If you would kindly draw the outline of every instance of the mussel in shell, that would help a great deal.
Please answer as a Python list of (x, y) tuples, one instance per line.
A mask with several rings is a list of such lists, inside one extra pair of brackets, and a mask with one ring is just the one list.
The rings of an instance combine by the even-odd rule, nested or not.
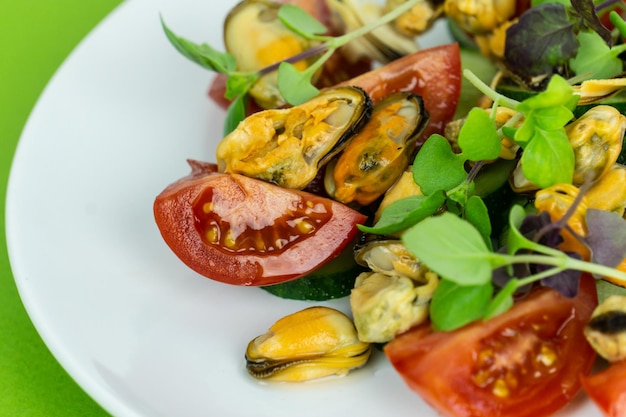
[(279, 319), (266, 333), (255, 338), (248, 344), (245, 355), (247, 371), (255, 378), (265, 380), (287, 382), (298, 382), (336, 375), (341, 376), (366, 364), (371, 352), (371, 344), (360, 341), (350, 318), (338, 310), (329, 307), (317, 306), (304, 309)]
[[(413, 34), (407, 35), (397, 30), (391, 22), (380, 26), (366, 34), (354, 40), (344, 47), (353, 57), (366, 57), (382, 63), (386, 63), (418, 51), (420, 48)], [(386, 12), (381, 4), (374, 2), (365, 2), (358, 0), (325, 0), (333, 18), (334, 26), (344, 33), (351, 32), (379, 18)]]
[[(239, 71), (256, 71), (297, 55), (312, 47), (311, 42), (288, 29), (278, 18), (278, 13), (281, 3), (268, 0), (244, 0), (239, 3), (230, 11), (225, 20), (223, 37), (226, 51), (235, 57)], [(249, 92), (259, 106), (263, 108), (275, 108), (284, 106), (286, 102), (280, 93), (277, 86), (277, 75), (276, 70), (262, 76), (254, 85)], [(308, 67), (312, 61), (302, 60), (294, 64), (298, 69), (302, 70)]]
[(225, 137), (219, 144), (216, 151), (217, 162), (220, 171), (241, 174), (273, 183), (286, 188), (303, 189), (316, 177), (318, 170), (343, 149), (355, 133), (359, 131), (369, 118), (372, 106), (370, 98), (362, 89), (355, 87), (338, 87), (322, 91), (319, 95), (300, 105), (283, 109), (271, 109), (252, 114), (242, 121), (237, 128)]
[(409, 252), (400, 239), (389, 238), (381, 236), (371, 236), (355, 246), (355, 258), (358, 263), (368, 266), (373, 272), (363, 272), (357, 277), (354, 288), (350, 295), (350, 305), (359, 337), (363, 341), (374, 343), (388, 342), (398, 334), (428, 319), (430, 302), (439, 282), (439, 276), (423, 265)]
[(403, 92), (391, 95), (376, 104), (368, 122), (349, 143), (335, 162), (326, 170), (325, 187), (328, 194), (338, 201), (347, 204), (354, 202), (363, 206), (370, 204), (384, 194), (386, 190), (394, 184), (413, 160), (416, 150), (416, 142), (429, 121), (429, 116), (424, 107), (422, 97), (412, 93)]

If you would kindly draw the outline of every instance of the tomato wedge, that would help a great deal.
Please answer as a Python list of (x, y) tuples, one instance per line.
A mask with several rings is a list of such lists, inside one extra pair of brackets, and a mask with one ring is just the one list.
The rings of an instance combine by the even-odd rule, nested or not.
[(387, 357), (409, 386), (442, 415), (452, 417), (540, 417), (550, 415), (568, 403), (581, 388), (580, 375), (590, 373), (596, 354), (584, 337), (583, 329), (597, 303), (597, 297), (594, 279), (588, 275), (583, 275), (580, 290), (576, 298), (567, 298), (548, 288), (540, 288), (513, 306), (509, 311), (485, 322), (471, 324), (451, 332), (436, 332), (428, 325), (420, 326), (397, 337), (384, 347)]
[(285, 282), (307, 274), (339, 255), (358, 233), (356, 225), (365, 221), (366, 216), (338, 202), (298, 190), (289, 190), (258, 180), (235, 174), (218, 173), (214, 164), (191, 161), (192, 173), (170, 185), (155, 198), (154, 205), (154, 217), (165, 242), (184, 263), (197, 272), (209, 278), (230, 284), (259, 286)]
[(598, 406), (607, 417), (622, 417), (626, 415), (626, 359), (609, 365), (609, 367), (592, 375), (584, 375), (580, 378), (585, 391), (588, 395)]
[(403, 57), (340, 84), (353, 85), (359, 86), (365, 90), (375, 102), (391, 94), (401, 91), (411, 91), (421, 96), (424, 102), (424, 106), (430, 115), (430, 121), (423, 135), (426, 139), (432, 133), (443, 133), (445, 125), (453, 119), (459, 100), (462, 80), (460, 51), (458, 44), (454, 43), (425, 49)]

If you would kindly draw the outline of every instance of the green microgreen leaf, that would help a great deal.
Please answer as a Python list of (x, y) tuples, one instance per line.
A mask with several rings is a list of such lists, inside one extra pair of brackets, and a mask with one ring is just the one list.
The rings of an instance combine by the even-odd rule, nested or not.
[(402, 231), (410, 227), (435, 213), (445, 201), (445, 193), (441, 190), (427, 196), (412, 196), (401, 199), (391, 204), (383, 210), (380, 218), (376, 224), (372, 227), (360, 225), (357, 227), (362, 231), (368, 233), (386, 235)]
[(319, 34), (320, 35), (328, 31), (327, 30), (326, 26), (313, 17), (300, 7), (290, 4), (284, 4), (279, 8), (278, 17), (285, 26), (295, 33), (307, 39), (317, 39)]
[(224, 93), (224, 97), (231, 100), (239, 96), (246, 95), (249, 90), (258, 78), (258, 74), (251, 74), (247, 75), (238, 76), (232, 75), (226, 81), (226, 92)]
[(174, 47), (185, 57), (206, 69), (213, 71), (227, 74), (236, 70), (236, 62), (233, 56), (225, 52), (219, 51), (207, 44), (197, 44), (184, 38), (178, 36), (169, 29), (161, 17), (162, 26), (167, 38)]
[(563, 106), (571, 110), (576, 106), (578, 99), (575, 95), (572, 86), (562, 76), (555, 75), (550, 78), (545, 90), (524, 100), (517, 106), (516, 110), (526, 114), (534, 110), (539, 110), (559, 106)]
[[(447, 139), (440, 135), (434, 134), (428, 138), (416, 156), (413, 166), (413, 176), (415, 181), (421, 188), (422, 192), (426, 195), (431, 194), (439, 190), (450, 190), (457, 186), (466, 179), (467, 173), (464, 167), (465, 159), (463, 156), (454, 153)], [(444, 171), (447, 175), (440, 175)]]
[(474, 226), (479, 231), (485, 242), (490, 250), (492, 249), (491, 236), (492, 229), (488, 209), (482, 198), (481, 198), (473, 194), (468, 200), (465, 206), (465, 213), (464, 218)]
[(575, 158), (574, 153), (564, 129), (558, 130), (548, 131), (536, 128), (532, 139), (525, 148), (521, 158), (521, 163), (524, 174), (527, 179), (541, 188), (546, 188), (555, 184), (562, 183), (571, 183), (572, 181), (575, 164)]
[(519, 228), (526, 216), (525, 210), (520, 205), (515, 205), (511, 207), (509, 214), (509, 226), (510, 230), (507, 236), (507, 252), (512, 255), (523, 249), (533, 249), (538, 245), (524, 237), (519, 230)]
[(406, 231), (402, 236), (402, 240), (408, 249), (423, 263), (441, 276), (460, 285), (483, 285), (491, 280), (493, 264), (498, 266), (497, 257), (490, 251), (481, 235), (472, 224), (450, 213), (446, 212), (440, 215), (427, 218)]
[(239, 122), (245, 118), (247, 103), (248, 105), (249, 98), (247, 94), (245, 94), (237, 97), (232, 101), (227, 110), (226, 116), (223, 127), (223, 136), (227, 135), (237, 128)]
[(502, 288), (498, 292), (485, 309), (483, 319), (487, 320), (509, 310), (513, 303), (513, 295), (518, 287), (518, 280), (511, 280)]
[(474, 107), (469, 113), (459, 132), (458, 144), (462, 151), (462, 155), (468, 160), (473, 161), (490, 160), (498, 157), (501, 149), (501, 144), (494, 121), (490, 118), (488, 113), (480, 108)]
[(312, 73), (305, 71), (299, 71), (296, 67), (291, 64), (283, 61), (279, 66), (278, 71), (278, 86), (279, 90), (286, 101), (293, 105), (298, 105), (305, 102), (311, 98), (319, 94), (319, 90), (311, 84)]
[(617, 56), (626, 50), (626, 44), (611, 47), (595, 32), (581, 32), (577, 35), (580, 45), (579, 54), (570, 60), (570, 66), (577, 75), (584, 75), (586, 79), (607, 79), (612, 78), (622, 73), (623, 69), (623, 61)]
[(490, 282), (479, 285), (460, 285), (452, 281), (445, 279), (441, 279), (431, 301), (430, 310), (430, 316), (436, 330), (447, 331), (452, 330), (482, 318), (491, 299), (493, 291), (493, 287)]

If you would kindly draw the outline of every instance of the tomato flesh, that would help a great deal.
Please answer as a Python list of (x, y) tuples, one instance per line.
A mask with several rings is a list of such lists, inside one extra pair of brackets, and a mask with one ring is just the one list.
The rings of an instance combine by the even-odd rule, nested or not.
[(592, 375), (584, 375), (580, 378), (585, 391), (588, 395), (598, 406), (607, 417), (621, 417), (626, 415), (626, 359), (609, 365), (609, 367)]
[(355, 85), (364, 89), (370, 96), (374, 103), (391, 94), (402, 91), (414, 92), (423, 98), (424, 106), (429, 113), (431, 119), (422, 136), (426, 138), (434, 133), (443, 133), (445, 125), (453, 119), (459, 101), (462, 80), (460, 51), (458, 44), (454, 43), (421, 50), (396, 60), (344, 82), (340, 85)]
[(356, 225), (367, 220), (364, 215), (338, 202), (302, 191), (285, 189), (265, 182), (236, 174), (218, 173), (214, 164), (193, 163), (192, 173), (169, 186), (155, 198), (154, 217), (164, 240), (176, 255), (193, 270), (211, 279), (235, 285), (269, 285), (295, 279), (316, 269), (338, 255), (358, 233)]
[(590, 373), (596, 355), (584, 337), (582, 330), (597, 303), (594, 278), (586, 275), (581, 282), (581, 289), (576, 298), (565, 298), (549, 288), (541, 288), (513, 306), (511, 310), (486, 322), (474, 323), (451, 332), (436, 332), (428, 325), (421, 326), (397, 337), (385, 347), (385, 353), (407, 384), (442, 415), (453, 417), (526, 417), (538, 417), (550, 415), (568, 403), (581, 388), (579, 375)]

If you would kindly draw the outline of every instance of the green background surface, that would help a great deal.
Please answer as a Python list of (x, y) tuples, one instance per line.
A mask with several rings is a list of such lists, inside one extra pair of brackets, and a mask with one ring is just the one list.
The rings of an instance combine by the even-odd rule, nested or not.
[(85, 35), (122, 1), (120, 0), (0, 0), (0, 193), (2, 197), (0, 227), (3, 238), (0, 247), (0, 417), (41, 417), (105, 416), (109, 415), (81, 389), (62, 368), (50, 353), (34, 328), (20, 300), (9, 264), (5, 234), (5, 207), (7, 183), (12, 158), (23, 127), (40, 94), (58, 67)]

